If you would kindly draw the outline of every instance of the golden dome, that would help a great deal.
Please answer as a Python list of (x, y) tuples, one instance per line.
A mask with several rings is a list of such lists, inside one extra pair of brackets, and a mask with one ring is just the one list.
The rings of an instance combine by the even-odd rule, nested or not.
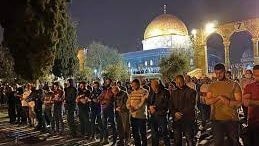
[(186, 26), (185, 25), (181, 20), (176, 17), (172, 15), (166, 14), (162, 14), (154, 19), (147, 27), (144, 34), (144, 39), (147, 39), (153, 37), (167, 35), (181, 35), (183, 36), (188, 35), (188, 31)]

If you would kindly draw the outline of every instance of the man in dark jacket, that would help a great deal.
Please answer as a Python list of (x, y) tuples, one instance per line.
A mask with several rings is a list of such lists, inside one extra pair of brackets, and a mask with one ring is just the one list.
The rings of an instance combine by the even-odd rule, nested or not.
[[(53, 108), (54, 108), (53, 114), (54, 118), (54, 124), (55, 126), (54, 125), (55, 131), (56, 133), (61, 134), (64, 132), (64, 124), (62, 116), (62, 107), (64, 99), (64, 93), (59, 84), (59, 82), (55, 82), (53, 85), (53, 99), (52, 99), (54, 104)], [(61, 130), (60, 128), (61, 126)]]
[(75, 87), (74, 86), (73, 79), (68, 79), (68, 86), (65, 90), (65, 99), (68, 111), (67, 119), (69, 127), (72, 137), (75, 137), (76, 135), (76, 129), (74, 114), (75, 109), (76, 105), (76, 101), (77, 91)]
[(122, 85), (121, 81), (117, 81), (116, 85), (121, 89), (119, 90), (122, 90), (126, 92), (127, 92), (127, 88)]
[(15, 105), (16, 100), (15, 93), (15, 92), (11, 86), (6, 86), (6, 94), (8, 101), (7, 99), (8, 107), (8, 113), (10, 120), (9, 122), (12, 124), (14, 124), (16, 120)]
[(21, 121), (22, 117), (22, 107), (21, 100), (23, 92), (23, 88), (22, 87), (18, 87), (15, 94), (16, 100), (16, 104), (15, 102), (16, 106), (15, 104), (16, 108), (15, 106), (17, 115), (16, 123), (18, 124), (21, 124), (22, 120)]
[(150, 120), (151, 129), (152, 137), (152, 146), (158, 146), (159, 144), (159, 139), (160, 135), (163, 137), (165, 146), (170, 146), (170, 140), (167, 127), (168, 122), (167, 119), (168, 107), (170, 96), (169, 91), (164, 88), (160, 85), (158, 80), (152, 80), (151, 83), (151, 90), (149, 94), (148, 101), (147, 100), (149, 114), (151, 115)]
[[(91, 140), (94, 140), (97, 128), (98, 126), (98, 128), (100, 132), (100, 142), (102, 142), (104, 137), (103, 130), (103, 126), (101, 118), (101, 106), (99, 100), (98, 102), (98, 98), (102, 92), (102, 90), (100, 88), (100, 83), (96, 81), (93, 84), (93, 91), (92, 91), (90, 100), (92, 101), (90, 103), (91, 111), (90, 115), (91, 119)], [(96, 124), (97, 122), (97, 127), (96, 126), (95, 122)]]
[(34, 87), (33, 86), (32, 91), (28, 98), (28, 101), (34, 101), (35, 103), (34, 112), (35, 110), (36, 118), (38, 122), (37, 127), (36, 125), (35, 130), (39, 130), (44, 131), (46, 127), (45, 128), (45, 123), (43, 117), (43, 112), (42, 108), (43, 102), (43, 92), (41, 88), (39, 86), (39, 89), (36, 89), (36, 87)]
[(86, 83), (84, 82), (80, 82), (78, 91), (78, 95), (76, 99), (77, 105), (78, 103), (79, 113), (79, 118), (80, 122), (81, 134), (83, 136), (89, 136), (89, 131), (90, 133), (89, 127), (90, 129), (89, 125), (90, 123), (89, 118), (90, 106), (89, 108), (90, 96), (91, 92), (87, 89), (86, 88)]
[(170, 109), (171, 116), (173, 117), (174, 123), (174, 127), (173, 125), (174, 131), (174, 142), (176, 146), (182, 146), (182, 136), (184, 133), (186, 138), (187, 144), (189, 146), (194, 146), (194, 136), (195, 116), (195, 107), (196, 91), (185, 85), (184, 77), (182, 75), (178, 75), (177, 77), (176, 75), (176, 83), (177, 89), (173, 92), (171, 96)]
[(115, 112), (117, 127), (119, 138), (118, 146), (122, 146), (127, 145), (127, 143), (129, 139), (129, 129), (130, 131), (129, 122), (129, 112), (126, 106), (126, 104), (128, 97), (127, 93), (123, 90), (122, 90), (117, 86), (113, 86), (112, 89), (113, 95), (114, 93), (115, 103)]

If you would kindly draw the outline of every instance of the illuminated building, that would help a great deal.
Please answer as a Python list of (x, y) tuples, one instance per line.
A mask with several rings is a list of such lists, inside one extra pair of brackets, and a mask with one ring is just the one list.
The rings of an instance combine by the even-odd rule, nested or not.
[(144, 38), (142, 42), (143, 46), (143, 51), (130, 52), (122, 54), (123, 57), (128, 67), (129, 72), (132, 74), (159, 73), (159, 63), (161, 58), (166, 57), (175, 52), (179, 52), (179, 51), (187, 53), (191, 53), (191, 49), (192, 47), (190, 37), (189, 37), (187, 28), (183, 22), (175, 16), (168, 14), (167, 15), (165, 10), (163, 14), (153, 19), (150, 24), (146, 28), (144, 34)]

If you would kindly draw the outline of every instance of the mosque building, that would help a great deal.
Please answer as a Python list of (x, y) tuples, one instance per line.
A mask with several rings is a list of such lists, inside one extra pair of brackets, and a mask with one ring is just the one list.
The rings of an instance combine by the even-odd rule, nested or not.
[[(212, 75), (214, 65), (218, 63), (224, 63), (227, 69), (232, 71), (236, 77), (242, 76), (244, 69), (251, 69), (254, 64), (259, 64), (259, 25), (259, 18), (256, 18), (229, 22), (220, 24), (211, 22), (207, 23), (204, 28), (193, 29), (190, 36), (186, 25), (180, 19), (173, 15), (166, 13), (166, 6), (164, 6), (164, 13), (154, 18), (147, 26), (144, 32), (142, 43), (143, 50), (139, 51), (124, 53), (122, 55), (129, 72), (132, 75), (148, 77), (154, 75), (160, 75), (161, 77), (159, 64), (161, 59), (175, 53), (184, 53), (188, 55), (190, 64), (190, 72), (187, 73), (191, 76), (200, 77)], [(231, 64), (230, 59), (230, 47), (232, 34), (241, 32), (248, 31), (252, 36), (251, 40), (253, 49), (242, 53), (243, 54), (239, 64)], [(207, 41), (211, 34), (217, 34), (221, 36), (224, 49), (224, 56), (208, 53), (208, 45)], [(82, 54), (78, 56), (80, 63), (80, 70), (84, 70), (84, 59), (88, 49), (84, 49), (78, 52)]]
[[(122, 54), (124, 60), (127, 65), (129, 71), (131, 75), (138, 74), (154, 74), (159, 73), (160, 68), (159, 67), (159, 63), (161, 58), (166, 57), (175, 52), (179, 52), (179, 51), (184, 53), (188, 52), (192, 52), (192, 45), (190, 37), (188, 33), (188, 30), (186, 26), (180, 19), (173, 15), (166, 13), (166, 8), (164, 8), (164, 14), (156, 17), (149, 23), (145, 30), (144, 34), (144, 38), (142, 42), (143, 47), (143, 51), (130, 52)], [(194, 62), (191, 59), (190, 62)]]

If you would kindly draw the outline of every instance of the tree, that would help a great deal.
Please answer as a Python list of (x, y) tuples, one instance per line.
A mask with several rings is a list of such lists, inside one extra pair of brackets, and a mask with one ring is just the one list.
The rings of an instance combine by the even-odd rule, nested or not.
[(53, 63), (55, 58), (56, 46), (60, 39), (65, 37), (63, 32), (66, 25), (64, 20), (66, 16), (67, 10), (67, 5), (66, 0), (3, 0), (1, 3), (1, 7), (0, 22), (4, 30), (4, 38), (3, 45), (10, 49), (10, 53), (14, 60), (14, 70), (16, 74), (27, 80), (36, 80), (45, 75), (49, 73), (52, 68)]
[(188, 56), (183, 54), (184, 53), (176, 53), (176, 52), (172, 54), (167, 58), (162, 58), (159, 65), (160, 67), (160, 71), (164, 77), (165, 77), (171, 80), (173, 79), (175, 75), (184, 73), (185, 72), (188, 70), (189, 64)]
[(0, 79), (11, 80), (13, 80), (15, 76), (14, 71), (14, 67), (13, 69), (14, 64), (12, 56), (10, 54), (9, 50), (7, 48), (0, 46)]
[(126, 66), (122, 63), (124, 62), (119, 62), (115, 64), (111, 64), (106, 67), (104, 71), (103, 76), (110, 78), (114, 80), (125, 80), (129, 79), (129, 75), (130, 76), (128, 72), (127, 73), (127, 69)]
[(52, 71), (55, 76), (67, 78), (75, 75), (77, 72), (79, 68), (78, 58), (77, 57), (78, 47), (76, 30), (68, 16), (65, 21), (67, 21), (64, 23), (67, 23), (66, 27), (63, 32), (64, 33), (64, 37), (60, 39), (58, 43), (56, 48), (57, 48), (55, 57), (54, 64), (52, 68)]
[(93, 80), (94, 76), (93, 75), (93, 70), (91, 68), (87, 67), (85, 67), (84, 70), (80, 71), (76, 73), (75, 78), (77, 81), (89, 81)]
[(92, 42), (88, 47), (87, 55), (85, 64), (93, 70), (97, 70), (97, 76), (100, 77), (103, 75), (111, 77), (115, 79), (121, 79), (125, 77), (123, 69), (125, 69), (121, 55), (119, 54), (117, 50), (109, 47), (97, 42)]

